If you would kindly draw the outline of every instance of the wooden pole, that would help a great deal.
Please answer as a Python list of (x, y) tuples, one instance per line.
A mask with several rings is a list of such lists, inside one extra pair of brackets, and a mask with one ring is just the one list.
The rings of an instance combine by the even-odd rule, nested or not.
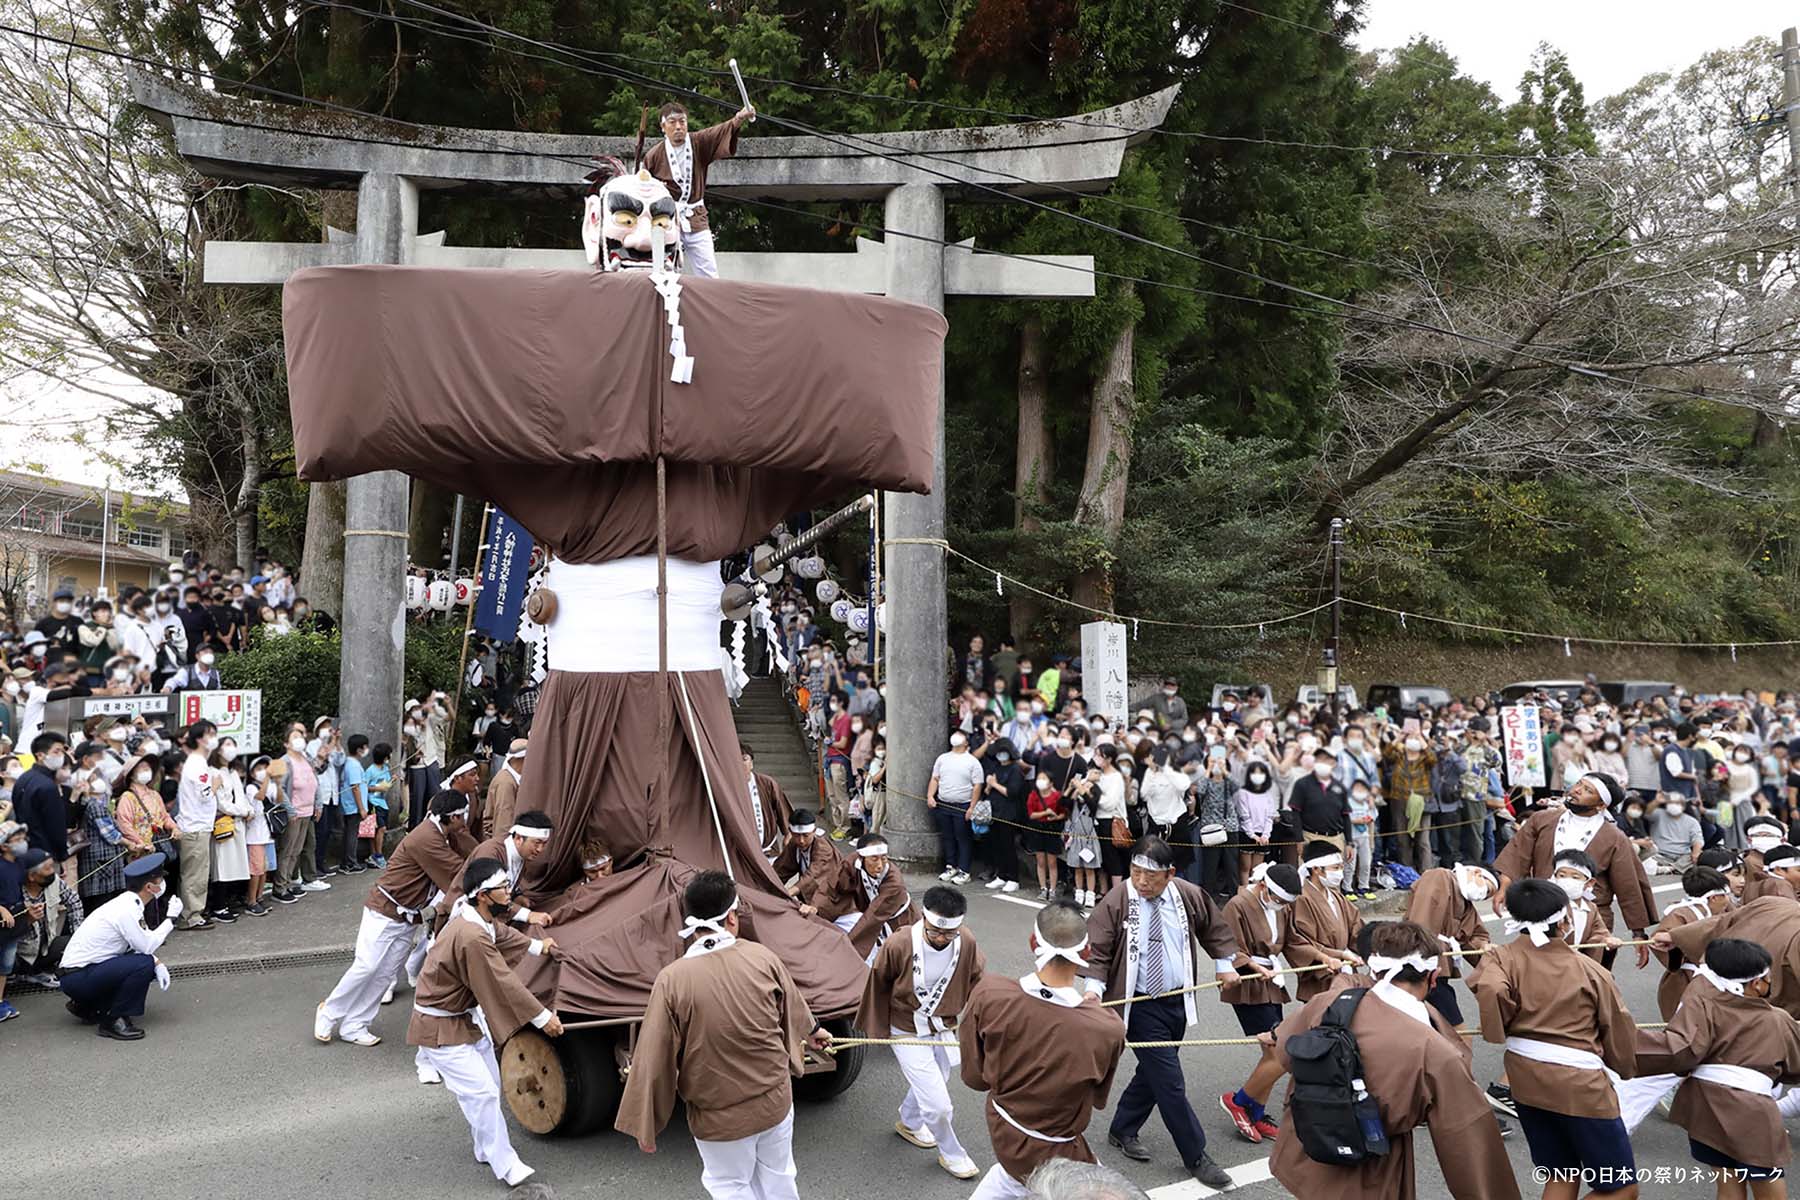
[(465, 626), (461, 646), (452, 712), (451, 740), (453, 746), (461, 717), (460, 702), (465, 682), (467, 661), (472, 633), (473, 614), (479, 597), (483, 555), (488, 548), (489, 525), (493, 508), (492, 504), (485, 504), (474, 564), (475, 593), (470, 596), (465, 617)]

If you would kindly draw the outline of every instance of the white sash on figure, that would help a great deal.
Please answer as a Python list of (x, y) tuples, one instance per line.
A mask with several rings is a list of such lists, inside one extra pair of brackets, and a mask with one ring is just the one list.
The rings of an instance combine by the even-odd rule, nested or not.
[(946, 993), (958, 966), (962, 940), (959, 934), (949, 946), (950, 961), (947, 968), (934, 986), (927, 991), (923, 986), (924, 974), (923, 922), (916, 922), (911, 928), (912, 952), (911, 966), (914, 993), (919, 1003), (914, 1016), (915, 1032), (922, 1038), (949, 1031), (949, 1027), (935, 1015)]

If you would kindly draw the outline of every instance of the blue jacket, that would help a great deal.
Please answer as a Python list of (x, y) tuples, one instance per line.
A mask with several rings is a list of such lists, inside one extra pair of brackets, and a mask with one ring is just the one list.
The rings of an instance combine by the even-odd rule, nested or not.
[(15, 784), (13, 799), (16, 820), (27, 825), (29, 844), (48, 853), (59, 863), (67, 857), (68, 810), (66, 801), (53, 773), (40, 765), (33, 765)]

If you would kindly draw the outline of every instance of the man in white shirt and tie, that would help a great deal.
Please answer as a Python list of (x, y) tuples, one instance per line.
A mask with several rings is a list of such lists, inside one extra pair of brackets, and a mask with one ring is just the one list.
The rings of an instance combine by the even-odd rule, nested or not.
[(166, 891), (165, 855), (154, 852), (127, 865), (123, 870), (127, 890), (90, 913), (72, 936), (59, 966), (59, 986), (69, 1000), (66, 1008), (82, 1022), (96, 1024), (99, 1036), (122, 1041), (142, 1040), (146, 1033), (131, 1020), (144, 1014), (146, 995), (153, 980), (166, 989), (169, 973), (154, 956), (174, 927), (174, 921), (182, 911), (178, 897), (168, 901), (168, 917), (153, 930), (145, 925), (145, 906)]

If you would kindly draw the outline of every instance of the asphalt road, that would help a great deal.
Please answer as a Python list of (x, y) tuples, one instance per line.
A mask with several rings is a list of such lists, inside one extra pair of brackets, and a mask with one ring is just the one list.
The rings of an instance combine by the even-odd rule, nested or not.
[[(375, 1023), (385, 1042), (371, 1050), (311, 1041), (313, 1008), (335, 982), (342, 964), (317, 964), (178, 977), (168, 994), (152, 991), (144, 1041), (128, 1045), (103, 1040), (65, 1015), (59, 995), (21, 994), (22, 1018), (0, 1026), (0, 1057), (9, 1094), (0, 1109), (0, 1137), (8, 1148), (8, 1195), (186, 1200), (199, 1196), (310, 1200), (325, 1196), (451, 1199), (502, 1196), (506, 1190), (474, 1162), (466, 1125), (444, 1089), (417, 1085), (405, 1040), (405, 996)], [(802, 1196), (864, 1200), (960, 1200), (974, 1189), (939, 1170), (933, 1154), (907, 1146), (891, 1130), (904, 1085), (890, 1053), (876, 1051), (858, 1083), (835, 1102), (797, 1110), (795, 1146)], [(678, 1119), (653, 1157), (611, 1132), (573, 1141), (538, 1139), (514, 1126), (514, 1145), (561, 1197), (703, 1197), (698, 1159)], [(349, 946), (362, 888), (339, 888), (276, 917), (178, 941), (173, 957), (190, 965), (245, 956), (264, 962), (283, 947)], [(1233, 1195), (1277, 1197), (1287, 1193), (1267, 1175), (1268, 1147), (1238, 1141), (1215, 1098), (1238, 1084), (1255, 1059), (1251, 1047), (1188, 1048), (1183, 1054), (1189, 1089), (1214, 1154), (1239, 1184)], [(1017, 975), (1030, 969), (1025, 943), (1036, 904), (972, 888), (971, 926), (995, 970)], [(1090, 1134), (1103, 1160), (1123, 1170), (1159, 1200), (1186, 1200), (1215, 1194), (1188, 1178), (1155, 1116), (1141, 1134), (1155, 1161), (1140, 1166), (1106, 1150), (1104, 1118), (1097, 1116)], [(1640, 1168), (1691, 1166), (1684, 1133), (1653, 1115), (1635, 1137)], [(991, 1162), (978, 1097), (953, 1082), (959, 1134), (984, 1170)], [(1661, 968), (1636, 971), (1626, 950), (1618, 974), (1629, 1008), (1643, 1020), (1657, 1020), (1653, 990)], [(1220, 1001), (1204, 995), (1193, 1037), (1238, 1037), (1235, 1019)], [(1429, 1137), (1419, 1140), (1418, 1179), (1422, 1196), (1445, 1194)], [(1523, 1141), (1516, 1135), (1508, 1142), (1524, 1195), (1537, 1195)], [(1499, 1049), (1476, 1042), (1476, 1070), (1484, 1083), (1499, 1070)], [(1644, 1196), (1710, 1194), (1710, 1185), (1646, 1185)]]

